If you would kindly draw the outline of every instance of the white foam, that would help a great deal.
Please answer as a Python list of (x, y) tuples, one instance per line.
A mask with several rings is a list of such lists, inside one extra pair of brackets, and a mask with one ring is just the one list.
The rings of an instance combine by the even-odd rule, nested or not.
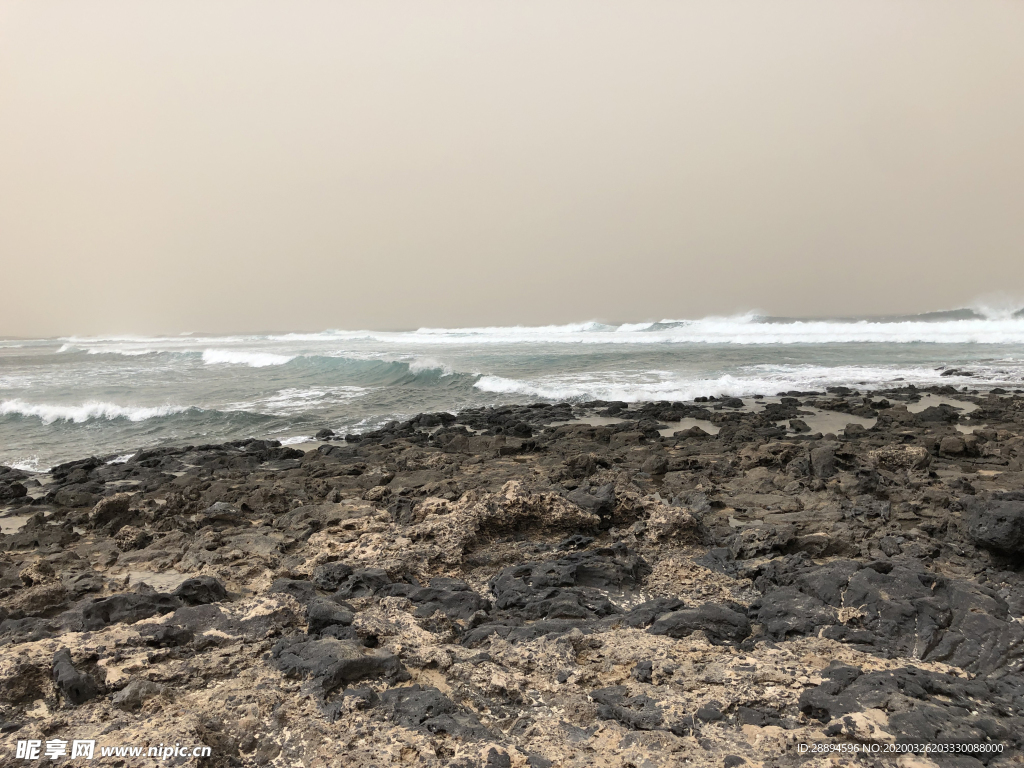
[(625, 323), (619, 326), (614, 330), (618, 333), (624, 333), (646, 331), (650, 329), (654, 324), (653, 322), (647, 322), (643, 323)]
[(80, 424), (93, 419), (124, 419), (134, 422), (171, 415), (188, 411), (188, 407), (166, 405), (154, 407), (136, 406), (125, 406), (104, 402), (88, 402), (78, 405), (39, 404), (29, 403), (19, 399), (0, 401), (0, 415), (16, 415), (39, 418), (43, 424), (50, 424), (57, 421), (68, 421)]
[(442, 376), (451, 376), (454, 371), (450, 366), (433, 358), (427, 357), (422, 358), (416, 358), (409, 363), (409, 371), (414, 374), (429, 371), (436, 370), (441, 372)]
[(745, 367), (738, 372), (713, 378), (688, 378), (664, 371), (628, 372), (611, 371), (547, 376), (523, 380), (490, 375), (480, 377), (473, 386), (484, 392), (505, 395), (518, 395), (549, 400), (615, 400), (629, 402), (660, 401), (687, 401), (699, 396), (720, 395), (744, 397), (758, 394), (773, 395), (781, 390), (822, 391), (828, 386), (842, 385), (872, 389), (890, 386), (948, 384), (958, 386), (972, 384), (1019, 386), (1024, 379), (1024, 372), (978, 365), (969, 367), (974, 376), (941, 376), (942, 370), (920, 367), (907, 368), (878, 366), (808, 366), (760, 365)]
[[(973, 309), (982, 317), (954, 320), (909, 319), (844, 321), (838, 320), (772, 321), (754, 312), (692, 320), (678, 319), (609, 324), (596, 321), (544, 326), (495, 326), (456, 328), (421, 328), (415, 331), (397, 332), (330, 330), (317, 333), (210, 337), (147, 337), (117, 336), (88, 338), (66, 337), (58, 352), (82, 348), (95, 353), (141, 354), (145, 351), (203, 351), (203, 361), (212, 364), (237, 364), (258, 367), (284, 364), (296, 356), (280, 352), (304, 345), (301, 354), (357, 355), (348, 345), (372, 342), (389, 345), (429, 346), (545, 343), (556, 344), (673, 344), (696, 343), (741, 345), (774, 344), (871, 343), (1024, 344), (1024, 317), (1014, 316), (1020, 302), (998, 297), (977, 303)], [(273, 344), (273, 349), (265, 352), (261, 347)]]
[(329, 405), (348, 402), (365, 394), (372, 389), (355, 386), (339, 386), (337, 387), (289, 388), (280, 390), (273, 395), (262, 398), (232, 403), (221, 409), (227, 411), (242, 411), (280, 416), (292, 415), (315, 410)]
[(135, 454), (131, 453), (129, 454), (124, 454), (116, 457), (106, 462), (108, 465), (119, 464), (127, 463)]
[(285, 364), (295, 359), (295, 355), (283, 355), (274, 353), (218, 349), (208, 349), (203, 352), (202, 357), (204, 363), (209, 365), (218, 364), (243, 365), (256, 368), (281, 365)]
[(156, 354), (157, 350), (145, 348), (119, 348), (97, 347), (91, 347), (86, 350), (88, 355), (114, 354), (132, 357)]
[(772, 322), (748, 313), (732, 317), (710, 317), (699, 320), (665, 320), (654, 322), (608, 325), (596, 322), (534, 327), (423, 328), (410, 332), (330, 331), (319, 334), (291, 334), (272, 338), (279, 341), (302, 342), (374, 341), (383, 343), (427, 346), (542, 343), (559, 344), (677, 344), (690, 343), (744, 345), (769, 345), (851, 343), (1024, 344), (1024, 318), (1007, 316), (941, 321), (806, 321)]
[(473, 385), (482, 391), (507, 395), (521, 395), (555, 401), (576, 400), (607, 400), (631, 402), (669, 400), (691, 400), (696, 397), (710, 394), (735, 396), (754, 393), (749, 391), (754, 383), (725, 376), (714, 379), (697, 380), (627, 381), (613, 375), (604, 377), (591, 375), (573, 380), (569, 377), (548, 377), (532, 381), (525, 381), (495, 376), (483, 376)]
[(65, 343), (56, 350), (57, 354), (69, 352), (79, 352), (84, 350), (88, 355), (100, 355), (113, 354), (133, 357), (159, 353), (159, 350), (144, 345), (140, 346), (125, 342), (121, 343), (106, 343), (96, 346), (83, 346), (79, 344)]
[(981, 297), (974, 302), (970, 308), (988, 319), (1000, 320), (1011, 319), (1024, 305), (1024, 301), (1019, 297), (1015, 297), (1005, 293), (996, 293)]
[(8, 464), (11, 468), (22, 471), (31, 472), (39, 472), (46, 471), (47, 468), (40, 467), (40, 461), (38, 456), (34, 456), (32, 457), (13, 461)]

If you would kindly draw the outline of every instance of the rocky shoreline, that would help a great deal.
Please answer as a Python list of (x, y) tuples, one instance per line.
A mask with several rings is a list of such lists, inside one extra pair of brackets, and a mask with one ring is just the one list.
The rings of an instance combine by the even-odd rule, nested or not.
[[(0, 466), (0, 725), (5, 745), (0, 764), (13, 764), (17, 741), (91, 739), (100, 744), (203, 744), (210, 756), (107, 758), (113, 765), (619, 767), (838, 764), (996, 766), (1018, 762), (1024, 734), (1024, 587), (1019, 573), (1024, 549), (1024, 394), (913, 387), (866, 393), (840, 388), (759, 398), (700, 398), (699, 402), (544, 404), (426, 415), (356, 437), (321, 433), (308, 451), (261, 440), (141, 451), (126, 461), (90, 457), (38, 475)], [(913, 756), (883, 749), (900, 743), (970, 745), (971, 752)], [(880, 745), (870, 756), (808, 750), (827, 743), (834, 749)]]

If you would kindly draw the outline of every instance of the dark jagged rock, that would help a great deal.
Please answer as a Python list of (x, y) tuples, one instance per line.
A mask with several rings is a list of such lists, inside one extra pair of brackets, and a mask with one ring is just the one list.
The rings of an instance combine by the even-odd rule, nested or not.
[(314, 633), (319, 632), (330, 626), (338, 625), (347, 626), (351, 624), (354, 618), (352, 611), (333, 601), (322, 597), (315, 597), (307, 604), (306, 614), (309, 632)]
[(8, 481), (0, 481), (0, 504), (8, 503), (27, 496), (28, 491), (25, 485), (13, 480)]
[(342, 687), (368, 679), (383, 679), (390, 682), (396, 682), (407, 676), (398, 658), (384, 651), (368, 649), (350, 640), (326, 638), (317, 640), (288, 640), (280, 642), (273, 650), (275, 665), (289, 676), (311, 679), (318, 694), (323, 697)]
[(675, 638), (686, 637), (696, 631), (702, 631), (712, 643), (738, 642), (749, 636), (751, 630), (750, 623), (746, 616), (724, 605), (707, 603), (696, 608), (679, 610), (663, 615), (652, 624), (648, 630), (651, 634), (664, 635)]
[(959, 419), (959, 413), (957, 409), (946, 404), (941, 404), (937, 406), (929, 406), (916, 414), (917, 421), (923, 423), (936, 422), (956, 424)]
[(590, 696), (598, 705), (598, 717), (608, 720), (616, 720), (628, 728), (638, 730), (652, 730), (661, 726), (664, 720), (662, 711), (653, 700), (646, 696), (628, 696), (625, 686), (615, 686), (590, 692)]
[(803, 636), (811, 634), (819, 627), (837, 623), (837, 611), (813, 596), (804, 593), (795, 587), (783, 587), (771, 591), (763, 597), (757, 615), (758, 622), (762, 624), (767, 634), (777, 639), (784, 639), (792, 635)]
[(615, 485), (611, 483), (595, 488), (587, 486), (576, 489), (567, 495), (568, 499), (583, 509), (596, 514), (603, 519), (609, 520), (616, 506), (615, 495)]
[(417, 605), (415, 616), (427, 619), (439, 610), (450, 618), (467, 620), (479, 612), (488, 612), (491, 607), (491, 602), (472, 591), (466, 583), (460, 580), (444, 578), (436, 578), (431, 580), (430, 586), (426, 588), (408, 584), (392, 584), (382, 589), (379, 594), (406, 597)]
[(684, 601), (675, 598), (657, 598), (643, 603), (626, 613), (622, 620), (625, 625), (632, 627), (641, 628), (649, 626), (660, 616), (677, 611), (685, 607)]
[(196, 527), (201, 529), (206, 526), (237, 526), (247, 522), (244, 513), (232, 504), (218, 501), (194, 516), (193, 521)]
[(54, 654), (52, 668), (52, 676), (57, 687), (66, 699), (74, 705), (82, 705), (99, 694), (99, 689), (95, 681), (88, 675), (80, 671), (73, 665), (70, 650), (62, 649)]
[(810, 450), (810, 469), (814, 477), (821, 478), (827, 478), (832, 477), (835, 473), (835, 450), (830, 446), (824, 446)]
[[(1024, 395), (905, 386), (867, 394), (841, 388), (735, 401), (719, 396), (694, 402), (534, 404), (415, 416), (356, 437), (301, 451), (267, 440), (146, 449), (117, 464), (109, 456), (65, 464), (47, 476), (0, 468), (0, 488), (28, 489), (0, 505), (9, 534), (0, 539), (0, 726), (19, 738), (93, 732), (95, 722), (116, 723), (118, 735), (139, 727), (210, 746), (223, 765), (341, 763), (359, 768), (413, 760), (428, 768), (616, 764), (669, 768), (684, 758), (699, 768), (793, 762), (793, 744), (945, 741), (1015, 750), (1024, 728), (1024, 559)], [(847, 427), (822, 438), (818, 411), (876, 419), (870, 428)], [(1005, 765), (1012, 754), (931, 755), (939, 765)], [(144, 586), (180, 583), (183, 574), (196, 574), (167, 595)], [(96, 693), (74, 705), (75, 680)], [(702, 420), (708, 430), (676, 428), (683, 418)], [(934, 398), (920, 414), (908, 411), (928, 393)], [(62, 646), (71, 652), (58, 666), (52, 653)]]
[(136, 712), (142, 708), (146, 701), (158, 695), (165, 690), (161, 685), (145, 680), (132, 680), (129, 684), (115, 694), (112, 700), (112, 704), (119, 709), (131, 712)]
[(152, 535), (146, 531), (131, 525), (125, 525), (120, 528), (114, 537), (114, 542), (118, 549), (122, 551), (129, 551), (142, 549), (149, 545), (152, 541)]
[(407, 687), (393, 688), (383, 692), (380, 696), (380, 708), (390, 720), (405, 727), (424, 731), (433, 734), (447, 734), (460, 739), (484, 739), (491, 735), (476, 717), (459, 709), (454, 703), (435, 688), (413, 685)]
[(315, 586), (320, 589), (327, 591), (334, 591), (338, 589), (352, 573), (353, 569), (345, 563), (337, 562), (332, 562), (317, 566), (313, 573), (312, 580)]
[(619, 611), (608, 598), (608, 592), (635, 590), (650, 567), (642, 560), (624, 549), (617, 551), (604, 551), (567, 554), (564, 558), (532, 565), (517, 566), (505, 569), (491, 580), (490, 587), (495, 596), (495, 606), (500, 610), (517, 609), (517, 613), (527, 619), (582, 619), (609, 615)]
[(274, 581), (269, 588), (269, 593), (281, 593), (290, 595), (301, 603), (307, 603), (312, 600), (317, 596), (316, 587), (312, 582), (292, 579), (282, 578)]
[[(914, 566), (881, 562), (862, 567), (856, 563), (839, 561), (824, 567), (807, 566), (767, 573), (759, 580), (764, 592), (758, 616), (769, 634), (777, 638), (821, 633), (828, 638), (867, 646), (876, 652), (954, 664), (972, 672), (985, 673), (1011, 662), (1019, 655), (1024, 632), (1011, 618), (1004, 600), (986, 588), (962, 580), (946, 578)], [(840, 623), (837, 609), (855, 609), (860, 617), (855, 624)]]
[(49, 524), (41, 513), (36, 513), (29, 518), (21, 529), (14, 533), (0, 539), (0, 547), (8, 551), (58, 551), (79, 539), (79, 535), (73, 530), (73, 526), (67, 524), (58, 526)]
[(1020, 557), (1024, 552), (1024, 494), (1010, 493), (991, 498), (966, 497), (961, 501), (968, 516), (968, 530), (971, 540), (978, 546), (1001, 554)]
[(131, 495), (126, 493), (120, 493), (100, 500), (89, 513), (88, 518), (89, 525), (94, 528), (109, 527), (112, 531), (130, 523), (132, 519), (130, 513)]
[(994, 740), (1009, 741), (1017, 748), (1022, 739), (996, 722), (992, 715), (1001, 705), (998, 686), (982, 680), (967, 680), (910, 666), (889, 671), (861, 673), (860, 669), (834, 664), (824, 672), (828, 679), (819, 686), (805, 690), (800, 697), (799, 705), (807, 715), (832, 724), (827, 731), (839, 735), (853, 730), (853, 722), (845, 716), (870, 709), (880, 710), (888, 714), (888, 729), (898, 743), (922, 742), (936, 744), (983, 744)]
[(337, 597), (345, 599), (371, 596), (389, 585), (391, 581), (384, 569), (375, 569), (371, 568), (353, 571), (341, 582), (336, 592)]
[(216, 578), (209, 576), (201, 576), (187, 579), (181, 583), (171, 595), (187, 605), (201, 605), (220, 602), (228, 599), (227, 591), (222, 583)]
[(130, 592), (113, 595), (109, 597), (87, 599), (61, 617), (63, 625), (72, 631), (94, 631), (111, 624), (120, 623), (130, 624), (159, 615), (171, 612), (180, 607), (182, 603), (173, 595), (162, 593)]
[(182, 627), (171, 625), (162, 625), (155, 629), (152, 634), (147, 640), (147, 644), (158, 647), (174, 647), (187, 645), (194, 639), (194, 635), (193, 631), (186, 627)]

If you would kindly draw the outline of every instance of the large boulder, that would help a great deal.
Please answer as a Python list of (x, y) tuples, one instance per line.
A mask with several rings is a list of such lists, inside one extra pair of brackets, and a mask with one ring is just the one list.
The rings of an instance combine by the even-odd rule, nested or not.
[(71, 486), (58, 489), (54, 494), (52, 500), (55, 505), (62, 507), (75, 508), (79, 508), (92, 506), (102, 500), (100, 496), (92, 491), (80, 486)]
[(227, 600), (228, 596), (225, 588), (221, 581), (211, 576), (200, 576), (187, 579), (179, 585), (177, 589), (173, 592), (173, 596), (187, 605), (201, 605), (219, 602)]
[(835, 451), (833, 447), (829, 446), (824, 446), (810, 450), (810, 460), (811, 470), (814, 477), (825, 479), (834, 475), (836, 471), (835, 464)]
[(924, 469), (929, 465), (932, 458), (925, 447), (914, 445), (888, 445), (869, 452), (868, 456), (877, 467), (891, 471), (919, 470)]
[(93, 528), (101, 528), (109, 526), (111, 530), (116, 530), (130, 523), (130, 516), (129, 512), (131, 499), (131, 495), (127, 493), (119, 493), (112, 496), (106, 497), (98, 501), (90, 512), (88, 518), (89, 526)]
[(351, 610), (330, 599), (322, 597), (315, 597), (306, 605), (306, 614), (308, 629), (310, 633), (320, 632), (328, 627), (337, 625), (346, 626), (351, 625), (354, 619), (354, 615)]
[(986, 499), (975, 497), (967, 497), (961, 501), (967, 514), (968, 532), (969, 537), (976, 546), (1005, 555), (1021, 555), (1024, 544), (1024, 499), (1021, 494), (1012, 493)]
[(14, 481), (8, 482), (0, 482), (0, 503), (6, 503), (27, 496), (27, 488), (21, 483)]
[(954, 424), (958, 422), (959, 418), (959, 409), (944, 403), (934, 406), (929, 406), (916, 414), (916, 420), (922, 424), (937, 423), (947, 423)]

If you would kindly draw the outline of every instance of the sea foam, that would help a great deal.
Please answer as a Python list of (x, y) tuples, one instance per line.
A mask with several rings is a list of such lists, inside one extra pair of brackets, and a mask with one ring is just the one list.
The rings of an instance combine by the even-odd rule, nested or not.
[(480, 391), (501, 395), (512, 395), (559, 401), (607, 400), (630, 402), (661, 401), (686, 401), (705, 395), (748, 396), (756, 394), (773, 395), (781, 391), (820, 391), (837, 383), (870, 388), (907, 385), (925, 386), (935, 384), (1005, 386), (1020, 386), (1023, 376), (1021, 370), (995, 366), (967, 366), (967, 375), (942, 376), (943, 370), (921, 367), (853, 366), (806, 366), (759, 365), (745, 367), (736, 373), (712, 377), (685, 377), (667, 372), (624, 372), (608, 371), (544, 376), (533, 379), (518, 379), (492, 375), (481, 376), (473, 386)]
[(1024, 317), (1003, 315), (941, 320), (909, 319), (893, 320), (780, 320), (747, 313), (731, 317), (712, 317), (696, 320), (668, 320), (612, 325), (595, 322), (560, 325), (457, 328), (424, 328), (407, 332), (329, 331), (318, 334), (288, 335), (270, 338), (286, 342), (346, 342), (367, 341), (415, 346), (515, 345), (536, 343), (557, 344), (614, 344), (618, 345), (685, 344), (770, 345), (849, 343), (1024, 344)]
[(356, 386), (338, 386), (334, 387), (304, 388), (288, 388), (279, 390), (276, 394), (257, 399), (235, 402), (229, 404), (222, 409), (227, 412), (237, 411), (279, 416), (304, 413), (328, 406), (344, 403), (364, 395), (369, 389)]
[(0, 401), (0, 416), (13, 415), (39, 418), (44, 425), (60, 421), (82, 423), (95, 419), (123, 419), (135, 422), (182, 413), (191, 409), (187, 407), (168, 405), (154, 407), (136, 406), (123, 406), (106, 402), (87, 402), (80, 405), (36, 404), (17, 399)]
[(297, 357), (266, 352), (259, 352), (236, 350), (208, 349), (203, 352), (202, 357), (203, 362), (209, 365), (218, 364), (241, 365), (255, 368), (282, 365), (291, 361)]
[(426, 357), (424, 358), (416, 358), (408, 363), (410, 373), (416, 374), (431, 371), (439, 371), (442, 376), (451, 376), (454, 372), (450, 366), (433, 358)]

